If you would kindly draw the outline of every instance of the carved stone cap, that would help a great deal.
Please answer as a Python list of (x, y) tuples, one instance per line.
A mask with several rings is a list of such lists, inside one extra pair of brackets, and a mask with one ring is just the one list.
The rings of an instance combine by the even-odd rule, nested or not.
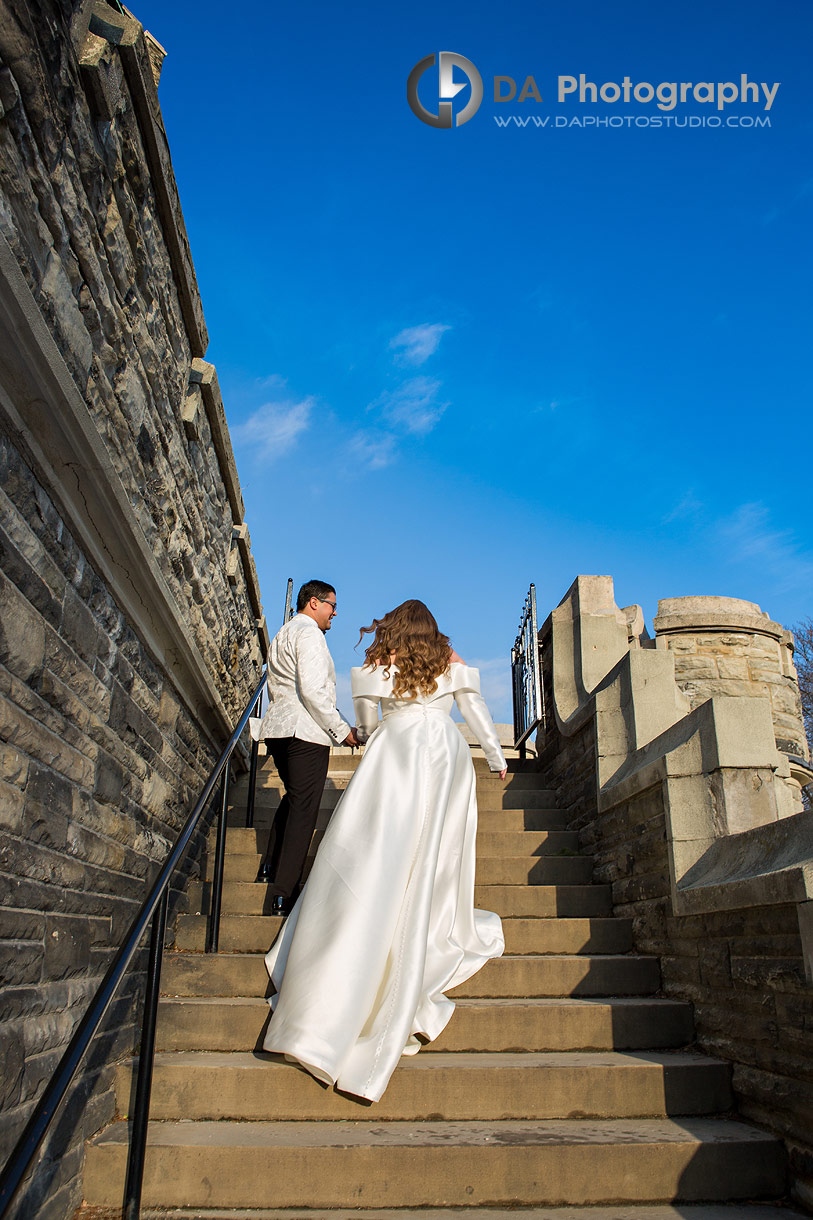
[(784, 634), (783, 627), (769, 618), (756, 603), (736, 598), (709, 595), (660, 599), (658, 605), (658, 613), (654, 620), (654, 625), (657, 635), (688, 634), (700, 631), (741, 631), (764, 635), (781, 642)]

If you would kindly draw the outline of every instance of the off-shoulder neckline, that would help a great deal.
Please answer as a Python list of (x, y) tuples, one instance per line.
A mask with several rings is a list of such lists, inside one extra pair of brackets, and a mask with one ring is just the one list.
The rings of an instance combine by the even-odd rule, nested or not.
[[(388, 665), (377, 663), (371, 668), (365, 665), (351, 667), (351, 670), (355, 669), (361, 672), (374, 673), (379, 672), (385, 668), (398, 670), (398, 666), (394, 661)], [(461, 666), (468, 669), (475, 668), (462, 661), (454, 661), (449, 663), (449, 670), (454, 666)], [(440, 677), (448, 671), (444, 670), (437, 676)]]

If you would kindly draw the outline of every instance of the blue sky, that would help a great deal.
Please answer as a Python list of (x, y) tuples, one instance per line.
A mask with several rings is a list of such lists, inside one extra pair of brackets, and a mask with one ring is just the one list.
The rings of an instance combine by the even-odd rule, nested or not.
[[(168, 51), (159, 92), (211, 337), (207, 358), (216, 364), (231, 427), (269, 623), (280, 620), (286, 579), (327, 578), (337, 586), (340, 612), (329, 639), (340, 672), (356, 662), (357, 627), (409, 596), (426, 600), (464, 658), (482, 665), (495, 717), (509, 719), (508, 655), (528, 583), (536, 581), (542, 618), (579, 573), (611, 573), (619, 605), (640, 602), (650, 624), (660, 597), (713, 592), (753, 600), (786, 625), (813, 613), (813, 553), (809, 505), (811, 230), (813, 108), (809, 73), (813, 10), (795, 0), (657, 5), (647, 2), (506, 3), (245, 5), (230, 14), (207, 0), (148, 1), (133, 10)], [(557, 77), (582, 73), (594, 83), (623, 82), (781, 82), (769, 112), (752, 100), (725, 105), (721, 127), (556, 127), (556, 117), (662, 116), (655, 103), (557, 100)], [(439, 131), (420, 122), (406, 104), (406, 79), (415, 62), (436, 50), (454, 50), (474, 62), (485, 84), (481, 109), (460, 128)], [(495, 76), (533, 77), (543, 101), (494, 103)], [(672, 117), (719, 116), (716, 105), (689, 98)], [(494, 116), (550, 116), (547, 126), (499, 127)], [(437, 109), (437, 71), (421, 80), (421, 100)], [(726, 118), (768, 116), (770, 127), (724, 126)]]

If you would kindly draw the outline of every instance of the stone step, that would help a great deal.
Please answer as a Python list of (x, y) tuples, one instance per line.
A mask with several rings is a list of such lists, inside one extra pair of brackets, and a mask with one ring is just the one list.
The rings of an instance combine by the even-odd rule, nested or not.
[[(665, 1204), (578, 1208), (564, 1207), (523, 1208), (520, 1220), (810, 1220), (809, 1214), (769, 1204), (740, 1202), (735, 1211), (726, 1204), (679, 1205), (675, 1207)], [(294, 1215), (291, 1211), (265, 1208), (227, 1208), (196, 1207), (192, 1209), (180, 1208), (160, 1209), (142, 1208), (140, 1220), (327, 1220), (324, 1209), (297, 1208)], [(506, 1209), (468, 1208), (463, 1209), (421, 1208), (329, 1209), (329, 1220), (506, 1220)], [(75, 1220), (121, 1220), (121, 1209), (92, 1209), (82, 1206), (76, 1214)]]
[[(504, 785), (493, 785), (481, 791), (478, 784), (477, 801), (478, 811), (508, 809), (534, 809), (551, 810), (556, 808), (555, 795), (546, 789), (512, 789)], [(276, 788), (257, 792), (255, 803), (255, 825), (261, 825), (261, 816), (270, 820), (270, 815), (278, 807), (281, 796), (280, 790)], [(320, 801), (320, 809), (334, 809), (344, 790), (339, 788), (325, 788)], [(237, 814), (238, 823), (245, 820), (245, 802), (233, 799), (229, 802), (231, 811)]]
[[(477, 884), (474, 899), (476, 907), (497, 912), (502, 917), (580, 917), (609, 916), (612, 912), (611, 886), (592, 884), (578, 885), (497, 885)], [(268, 887), (254, 882), (224, 882), (222, 894), (222, 914), (227, 915), (263, 915), (269, 913), (271, 904)], [(210, 883), (192, 882), (187, 890), (192, 913), (199, 914), (209, 912)]]
[(592, 881), (593, 869), (593, 858), (576, 856), (550, 857), (485, 857), (478, 858), (476, 869), (476, 885), (485, 886), (587, 885)]
[[(505, 855), (521, 856), (554, 855), (560, 852), (579, 854), (578, 835), (574, 832), (553, 828), (527, 829), (520, 827), (501, 826), (495, 829), (478, 827), (476, 843), (478, 855), (500, 856)], [(226, 839), (226, 855), (251, 855), (258, 859), (266, 851), (269, 835), (268, 830), (239, 828), (235, 827), (228, 831)], [(320, 836), (317, 830), (311, 849), (313, 852)], [(214, 847), (214, 834), (210, 839), (212, 852)]]
[[(329, 760), (329, 772), (353, 771), (357, 768), (364, 755), (364, 750), (339, 747), (331, 748)], [(507, 762), (509, 773), (541, 775), (536, 758), (533, 755), (523, 760), (517, 752), (503, 744), (503, 751)], [(491, 773), (489, 765), (480, 746), (471, 746), (471, 758), (476, 772)], [(268, 773), (273, 774), (277, 773), (272, 759), (264, 753), (264, 749), (261, 745), (258, 761), (258, 774)], [(247, 781), (247, 773), (242, 773), (238, 782), (244, 785)]]
[(478, 810), (478, 831), (494, 833), (522, 830), (567, 830), (570, 816), (566, 811), (553, 808), (525, 809), (485, 809), (481, 807)]
[[(595, 999), (563, 998), (525, 999), (457, 999), (453, 1017), (439, 1038), (423, 1047), (421, 1055), (447, 1051), (497, 1052), (570, 1051), (678, 1048), (688, 1044), (694, 1036), (693, 1017), (690, 1004), (656, 997), (616, 997)], [(259, 1050), (270, 1012), (266, 999), (258, 995), (251, 997), (163, 997), (160, 1003), (157, 1030), (158, 1050)]]
[[(491, 833), (539, 830), (567, 830), (569, 816), (566, 811), (554, 809), (480, 810), (478, 812), (478, 830)], [(255, 816), (254, 829), (245, 829), (245, 808), (239, 807), (229, 813), (228, 820), (229, 832), (228, 839), (234, 834), (252, 835), (251, 842), (265, 844), (273, 818), (271, 811), (263, 811)], [(332, 810), (322, 809), (316, 827), (322, 830), (327, 825)], [(214, 840), (214, 830), (211, 836)]]
[[(652, 1117), (719, 1113), (731, 1108), (730, 1065), (698, 1053), (478, 1053), (448, 1053), (403, 1058), (374, 1112), (378, 1121), (546, 1119)], [(369, 1104), (320, 1085), (311, 1075), (279, 1056), (242, 1052), (181, 1052), (156, 1055), (151, 1098), (151, 1120), (335, 1120), (364, 1118), (370, 1111)], [(116, 1079), (117, 1113), (127, 1114), (131, 1093), (133, 1064), (119, 1064)]]
[[(625, 954), (632, 949), (631, 920), (618, 918), (574, 919), (559, 918), (511, 918), (503, 921), (507, 955), (559, 954)], [(278, 916), (222, 916), (220, 926), (220, 950), (226, 952), (265, 952), (277, 935), (284, 921)], [(203, 915), (182, 915), (177, 920), (175, 949), (200, 952), (204, 950), (208, 919)]]
[[(147, 1206), (182, 1207), (197, 1206), (323, 1208), (363, 1203), (365, 1207), (508, 1207), (673, 1201), (774, 1198), (784, 1190), (785, 1151), (772, 1136), (737, 1122), (699, 1118), (657, 1119), (454, 1122), (158, 1122), (150, 1124), (143, 1199)], [(83, 1193), (89, 1206), (120, 1206), (129, 1135), (126, 1122), (115, 1122), (88, 1144)]]
[[(501, 885), (532, 886), (544, 884), (565, 885), (586, 885), (591, 882), (593, 865), (592, 858), (573, 855), (561, 856), (518, 855), (505, 857), (491, 856), (478, 856), (476, 871), (476, 882), (480, 885)], [(225, 859), (224, 882), (255, 883), (259, 864), (259, 856), (230, 855)], [(211, 869), (211, 857), (207, 858), (207, 870)], [(306, 866), (302, 877), (307, 877), (309, 870)]]
[[(520, 805), (515, 808), (498, 806), (496, 802), (492, 802), (494, 807), (480, 805), (478, 809), (478, 828), (498, 831), (510, 829), (533, 829), (537, 824), (540, 829), (563, 830), (568, 829), (568, 816), (565, 811), (543, 807), (536, 808), (531, 805)], [(273, 807), (256, 807), (253, 825), (255, 829), (267, 833), (273, 823), (278, 805), (275, 801)], [(245, 828), (245, 807), (238, 807), (227, 812), (227, 825), (231, 828)], [(326, 827), (335, 808), (335, 803), (328, 807), (320, 806), (316, 826), (319, 831)], [(520, 821), (515, 825), (501, 820), (511, 815), (521, 819), (537, 817), (538, 821), (531, 820), (524, 828)]]
[[(351, 751), (346, 747), (331, 752), (329, 763), (329, 773), (356, 770), (363, 756), (363, 751)], [(522, 760), (510, 751), (504, 749), (509, 775), (530, 775), (538, 779), (541, 775), (537, 762), (534, 758)], [(492, 775), (488, 764), (480, 750), (472, 750), (472, 761), (476, 774)], [(276, 773), (272, 760), (261, 760), (260, 773)], [(247, 782), (246, 776), (241, 782)]]
[(610, 916), (612, 912), (612, 893), (610, 885), (537, 885), (533, 886), (490, 884), (477, 884), (475, 889), (474, 903), (478, 908), (496, 911), (502, 918), (521, 917), (581, 917)]
[[(529, 877), (539, 863), (544, 862), (545, 866), (541, 874), (546, 882), (589, 882), (592, 876), (592, 860), (578, 855), (574, 847), (578, 842), (577, 837), (567, 832), (520, 832), (503, 836), (492, 836), (482, 852), (478, 842), (477, 880), (485, 874), (496, 883), (511, 882), (515, 876)], [(239, 854), (234, 851), (226, 851), (224, 881), (255, 882), (262, 857), (259, 853)], [(206, 855), (204, 878), (211, 881), (214, 870), (214, 852)], [(311, 859), (315, 856), (316, 849), (313, 845)], [(500, 868), (500, 864), (506, 864), (508, 869)]]
[[(505, 780), (500, 779), (499, 775), (484, 768), (475, 768), (477, 789), (482, 790), (492, 787), (497, 790), (530, 790), (547, 792), (554, 804), (556, 800), (556, 790), (549, 787), (538, 772), (509, 772)], [(276, 770), (258, 770), (255, 791), (258, 795), (264, 791), (278, 789), (282, 786), (280, 778)], [(355, 772), (354, 768), (336, 768), (330, 767), (326, 782), (326, 789), (333, 787), (346, 787)], [(232, 785), (229, 792), (244, 797), (248, 790), (247, 778)]]
[[(255, 810), (276, 808), (283, 794), (283, 788), (278, 780), (274, 779), (273, 783), (261, 785), (258, 780), (255, 796)], [(348, 777), (336, 777), (334, 781), (329, 779), (321, 795), (320, 809), (334, 808), (347, 786)], [(238, 808), (245, 808), (245, 799), (231, 791), (229, 805)]]
[[(493, 781), (505, 786), (524, 785), (541, 788), (546, 786), (544, 775), (538, 770), (533, 760), (522, 761), (517, 758), (507, 757), (508, 774), (504, 782), (491, 768), (482, 753), (471, 756), (477, 781)], [(330, 755), (328, 769), (328, 785), (334, 780), (346, 784), (359, 767), (363, 753)], [(281, 782), (272, 761), (261, 758), (257, 773), (256, 788)], [(248, 775), (244, 772), (231, 786), (231, 791), (244, 801), (248, 790)]]
[[(488, 961), (480, 971), (450, 994), (456, 997), (510, 997), (643, 995), (656, 991), (660, 983), (658, 958), (632, 955), (521, 956), (504, 957)], [(170, 996), (264, 996), (268, 991), (269, 983), (262, 954), (220, 953), (216, 955), (170, 952), (165, 957), (162, 975), (162, 992)]]

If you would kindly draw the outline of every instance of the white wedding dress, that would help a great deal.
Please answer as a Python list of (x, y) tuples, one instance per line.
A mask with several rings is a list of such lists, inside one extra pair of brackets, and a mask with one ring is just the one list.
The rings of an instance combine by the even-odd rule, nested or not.
[[(505, 949), (499, 915), (473, 909), (477, 815), (474, 768), (469, 747), (450, 715), (454, 699), (495, 772), (506, 766), (498, 737), (479, 690), (479, 671), (456, 662), (439, 679), (435, 693), (409, 701), (392, 698), (392, 676), (365, 668), (351, 670), (358, 727), (370, 734), (363, 757), (331, 819), (300, 897), (265, 960), (276, 993), (269, 1001), (273, 1010), (263, 1048), (298, 1061), (320, 1080), (374, 1102), (381, 1097), (401, 1055), (417, 1053), (423, 1040), (435, 1040), (449, 1021), (455, 1005), (443, 992), (462, 983)], [(378, 726), (378, 702), (384, 717)]]

